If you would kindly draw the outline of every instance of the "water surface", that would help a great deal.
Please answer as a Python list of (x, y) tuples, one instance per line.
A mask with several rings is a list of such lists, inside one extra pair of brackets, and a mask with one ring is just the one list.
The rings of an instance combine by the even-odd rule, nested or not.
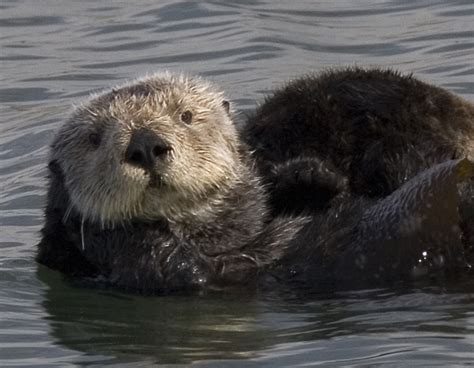
[(0, 188), (0, 366), (110, 366), (119, 367), (194, 365), (209, 367), (387, 366), (399, 367), (472, 366), (474, 361), (474, 282), (468, 281), (448, 286), (402, 290), (375, 290), (329, 295), (287, 295), (276, 292), (271, 295), (225, 295), (157, 297), (147, 298), (84, 288), (68, 283), (58, 274), (36, 265), (33, 259), (42, 221), (48, 143), (72, 106), (94, 92), (154, 71), (165, 69), (200, 74), (221, 86), (239, 111), (245, 113), (275, 87), (301, 73), (347, 64), (392, 66), (404, 72), (412, 72), (424, 80), (441, 85), (474, 102), (474, 5), (471, 0), (299, 1), (242, 0), (238, 1), (67, 1), (3, 0), (0, 4)]

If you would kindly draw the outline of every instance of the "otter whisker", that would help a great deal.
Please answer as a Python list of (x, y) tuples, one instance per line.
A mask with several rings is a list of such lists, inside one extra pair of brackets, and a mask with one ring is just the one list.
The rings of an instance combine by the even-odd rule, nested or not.
[(63, 218), (63, 222), (67, 222), (68, 219), (73, 208), (73, 204), (71, 203), (69, 203), (69, 204), (66, 211), (65, 212)]
[(257, 266), (259, 265), (258, 261), (253, 257), (247, 254), (243, 253), (242, 255), (241, 253), (241, 257), (249, 260), (252, 262)]
[(81, 217), (81, 232), (80, 230), (81, 236), (81, 242), (83, 252), (85, 250), (85, 246), (84, 231), (84, 221), (85, 223), (84, 217)]

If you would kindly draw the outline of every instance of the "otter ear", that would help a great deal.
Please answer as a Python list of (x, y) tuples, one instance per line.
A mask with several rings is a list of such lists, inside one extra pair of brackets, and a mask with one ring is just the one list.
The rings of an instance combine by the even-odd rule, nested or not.
[(224, 108), (227, 114), (231, 113), (230, 112), (230, 102), (226, 100), (225, 99), (222, 103), (222, 105)]
[(52, 159), (48, 164), (49, 172), (56, 176), (62, 176), (62, 170), (57, 160)]

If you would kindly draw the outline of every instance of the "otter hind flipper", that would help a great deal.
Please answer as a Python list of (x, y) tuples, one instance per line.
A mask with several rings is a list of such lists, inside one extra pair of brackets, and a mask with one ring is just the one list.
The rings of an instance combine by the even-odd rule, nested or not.
[[(373, 275), (377, 278), (390, 278), (390, 273), (397, 276), (404, 275), (408, 278), (432, 274), (451, 273), (468, 266), (462, 241), (461, 217), (459, 212), (460, 200), (458, 184), (467, 180), (471, 180), (474, 174), (474, 164), (466, 159), (444, 162), (422, 172), (409, 181), (400, 188), (365, 211), (357, 229), (357, 246), (350, 248), (349, 252), (355, 251), (354, 258), (361, 268), (368, 266), (373, 268)], [(351, 257), (342, 257), (347, 261)]]

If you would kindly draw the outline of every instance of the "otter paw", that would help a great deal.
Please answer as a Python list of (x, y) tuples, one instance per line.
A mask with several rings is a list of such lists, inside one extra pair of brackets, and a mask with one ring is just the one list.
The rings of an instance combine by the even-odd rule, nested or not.
[(277, 208), (286, 212), (297, 213), (307, 210), (320, 210), (327, 207), (332, 199), (343, 193), (347, 192), (349, 187), (348, 179), (329, 163), (314, 157), (303, 157), (284, 162), (273, 167), (270, 177), (271, 188), (273, 205)]
[(281, 187), (306, 186), (313, 189), (326, 189), (338, 193), (348, 189), (348, 179), (340, 173), (333, 165), (329, 163), (314, 157), (304, 157), (290, 160), (281, 164), (277, 164), (272, 168), (271, 177), (271, 181), (276, 186)]

